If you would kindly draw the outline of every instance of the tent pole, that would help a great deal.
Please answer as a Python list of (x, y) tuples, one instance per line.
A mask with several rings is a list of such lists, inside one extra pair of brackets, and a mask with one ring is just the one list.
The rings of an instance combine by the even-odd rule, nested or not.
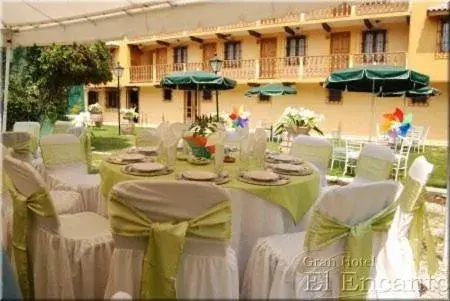
[[(3, 117), (4, 104), (3, 101), (3, 84), (4, 86), (3, 77), (3, 47), (0, 47), (0, 98), (2, 101), (1, 105), (1, 109), (2, 119)], [(3, 130), (3, 122), (0, 126), (1, 126)]]
[(375, 87), (375, 80), (373, 80), (372, 89), (371, 109), (370, 127), (369, 132), (369, 141), (372, 141), (373, 123), (374, 119), (374, 112), (375, 94), (374, 95)]
[(10, 64), (12, 52), (12, 48), (11, 43), (8, 43), (6, 49), (6, 56), (5, 77), (5, 85), (3, 93), (4, 98), (3, 99), (3, 106), (2, 127), (2, 132), (6, 132), (7, 122), (7, 107), (9, 92), (10, 67)]

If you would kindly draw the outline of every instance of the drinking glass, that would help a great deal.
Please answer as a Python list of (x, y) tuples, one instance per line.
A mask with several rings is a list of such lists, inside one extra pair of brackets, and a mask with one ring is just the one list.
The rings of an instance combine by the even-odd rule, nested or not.
[(221, 145), (215, 145), (214, 164), (215, 173), (218, 175), (219, 175), (223, 172), (224, 166), (224, 146), (223, 144)]

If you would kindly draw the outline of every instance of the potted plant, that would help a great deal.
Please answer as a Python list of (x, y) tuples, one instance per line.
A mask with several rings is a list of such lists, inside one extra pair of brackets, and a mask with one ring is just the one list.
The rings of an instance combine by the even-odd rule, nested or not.
[(96, 127), (101, 127), (103, 123), (102, 108), (99, 103), (95, 103), (88, 106), (88, 110), (90, 114), (90, 118), (92, 122), (93, 121)]
[(134, 120), (140, 115), (136, 112), (136, 108), (131, 108), (127, 109), (121, 109), (122, 120), (123, 119), (127, 121), (127, 122), (123, 124), (121, 124), (121, 129), (122, 133), (130, 135), (134, 133), (135, 131), (135, 127)]
[(275, 125), (275, 135), (279, 135), (286, 131), (289, 135), (293, 136), (304, 135), (309, 135), (310, 131), (313, 130), (323, 136), (323, 132), (318, 128), (318, 124), (324, 119), (324, 116), (316, 113), (310, 110), (303, 108), (299, 108), (287, 107), (280, 118)]
[(218, 127), (217, 118), (210, 115), (202, 115), (197, 117), (195, 121), (189, 128), (188, 133), (184, 138), (191, 148), (193, 155), (197, 157), (200, 157), (209, 159), (214, 152), (214, 146), (210, 146), (206, 147), (207, 141), (208, 136), (217, 131)]

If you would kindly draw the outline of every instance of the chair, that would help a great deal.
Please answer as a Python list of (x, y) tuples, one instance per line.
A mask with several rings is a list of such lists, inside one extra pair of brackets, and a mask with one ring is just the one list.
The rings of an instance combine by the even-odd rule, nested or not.
[(423, 129), (422, 134), (420, 138), (420, 139), (418, 147), (418, 151), (420, 152), (424, 152), (425, 151), (425, 147), (428, 134), (430, 126), (425, 126)]
[(13, 126), (13, 132), (27, 132), (31, 135), (30, 146), (31, 151), (33, 155), (37, 156), (38, 146), (38, 142), (40, 138), (40, 124), (37, 122), (15, 122)]
[[(241, 297), (248, 299), (296, 299), (337, 298), (342, 296), (340, 276), (340, 272), (358, 272), (355, 270), (347, 270), (348, 265), (342, 263), (354, 258), (344, 252), (346, 244), (354, 238), (361, 242), (358, 238), (359, 233), (364, 236), (365, 232), (356, 230), (366, 224), (378, 225), (380, 231), (373, 231), (372, 240), (367, 240), (360, 250), (366, 250), (370, 252), (363, 257), (377, 258), (387, 236), (387, 225), (377, 219), (381, 216), (392, 216), (395, 209), (395, 197), (400, 185), (391, 180), (357, 186), (348, 186), (330, 189), (321, 196), (308, 228), (306, 232), (270, 236), (260, 239), (253, 249), (252, 254), (248, 263), (241, 291)], [(367, 277), (378, 281), (379, 270), (387, 267), (380, 267), (375, 259)], [(343, 231), (338, 234), (333, 232), (336, 227)], [(323, 245), (319, 247), (317, 239), (322, 239)]]
[(71, 121), (63, 121), (59, 120), (55, 122), (53, 134), (60, 134), (67, 133), (67, 131), (75, 124)]
[(413, 126), (407, 134), (406, 136), (411, 142), (413, 150), (419, 152), (419, 147), (424, 130), (425, 130), (424, 127), (420, 126)]
[(329, 162), (331, 158), (332, 152), (332, 144), (327, 139), (318, 137), (313, 137), (304, 135), (300, 135), (295, 138), (290, 153), (292, 155), (298, 157), (311, 163), (318, 169), (321, 175), (321, 182), (322, 186), (326, 186), (327, 184), (326, 176)]
[(5, 147), (12, 149), (11, 155), (16, 158), (23, 161), (31, 162), (32, 158), (31, 140), (32, 138), (31, 134), (27, 132), (3, 132), (2, 135), (2, 142)]
[(391, 175), (393, 163), (395, 160), (395, 155), (393, 150), (387, 146), (379, 145), (372, 143), (364, 146), (360, 154), (356, 167), (354, 180), (349, 184), (352, 185), (374, 181), (380, 181), (389, 179)]
[(281, 133), (280, 137), (281, 141), (280, 144), (280, 148), (282, 152), (289, 152), (292, 146), (293, 141), (294, 137), (290, 134), (285, 131)]
[[(235, 299), (239, 297), (238, 271), (235, 254), (229, 245), (231, 219), (230, 198), (227, 191), (214, 185), (193, 182), (155, 181), (137, 180), (122, 182), (114, 186), (109, 199), (109, 214), (115, 245), (105, 297), (109, 299), (116, 291), (123, 291), (133, 296), (162, 298), (197, 299)], [(165, 256), (164, 247), (175, 257)], [(145, 288), (140, 285), (147, 279), (150, 283)], [(152, 266), (146, 266), (146, 261), (142, 261), (145, 255)], [(164, 264), (170, 266), (171, 272), (163, 268)], [(179, 253), (179, 264), (175, 264)], [(152, 281), (161, 284), (156, 286)], [(146, 276), (141, 275), (141, 270)]]
[(79, 137), (83, 135), (86, 130), (87, 129), (83, 126), (73, 126), (69, 128), (68, 128), (66, 132), (67, 134), (71, 134), (77, 137)]
[[(106, 219), (92, 212), (58, 215), (55, 209), (55, 199), (38, 173), (28, 164), (7, 156), (3, 158), (3, 167), (11, 178), (12, 184), (10, 191), (15, 203), (14, 210), (14, 228), (13, 241), (15, 263), (23, 298), (50, 299), (98, 299), (103, 297), (113, 245), (112, 236)], [(30, 277), (34, 277), (34, 297), (31, 287)]]
[(359, 157), (363, 145), (361, 141), (346, 139), (345, 142), (345, 160), (343, 176), (347, 174), (348, 169), (352, 170), (353, 172), (356, 167), (357, 161)]
[(403, 170), (404, 174), (404, 177), (406, 177), (407, 173), (408, 160), (412, 144), (411, 140), (407, 138), (403, 138), (402, 137), (401, 142), (399, 147), (396, 146), (395, 155), (394, 167), (393, 168), (395, 181), (396, 180), (398, 179), (399, 172)]
[(73, 135), (67, 134), (52, 134), (42, 138), (40, 142), (43, 161), (45, 165), (45, 169), (41, 171), (46, 181), (52, 189), (76, 191), (82, 195), (85, 210), (100, 213), (104, 213), (103, 197), (100, 191), (100, 178), (98, 174), (89, 174), (87, 162), (90, 154), (86, 154), (86, 145), (84, 145), (82, 140)]
[(156, 130), (154, 129), (148, 128), (144, 129), (140, 129), (137, 131), (136, 138), (136, 147), (148, 147), (153, 146), (157, 147), (159, 144), (161, 140), (159, 139), (161, 138), (156, 135)]
[(433, 165), (428, 162), (423, 156), (419, 156), (411, 165), (409, 169), (404, 188), (398, 200), (399, 205), (396, 212), (392, 226), (388, 234), (388, 240), (382, 252), (390, 254), (389, 258), (385, 256), (380, 264), (392, 267), (385, 271), (385, 277), (392, 279), (397, 279), (403, 283), (416, 283), (411, 288), (409, 294), (405, 295), (406, 292), (391, 292), (380, 297), (391, 299), (419, 299), (419, 290), (417, 278), (419, 273), (419, 266), (423, 252), (428, 252), (428, 254), (422, 257), (428, 259), (428, 274), (432, 277), (436, 271), (438, 266), (433, 237), (427, 235), (429, 230), (428, 226), (429, 224), (424, 201), (422, 193), (433, 169)]
[(330, 170), (333, 170), (334, 164), (335, 161), (340, 162), (344, 162), (345, 164), (346, 157), (346, 153), (345, 142), (341, 137), (340, 132), (336, 131), (335, 131), (330, 134), (332, 135), (330, 140), (331, 140), (333, 146), (333, 150), (332, 152)]
[[(49, 192), (54, 200), (55, 211), (59, 214), (71, 214), (83, 211), (84, 208), (82, 198), (80, 194), (76, 192), (59, 190), (50, 190)], [(12, 234), (13, 210), (13, 202), (9, 190), (12, 184), (11, 180), (7, 174), (3, 174), (2, 183), (2, 216), (4, 224), (5, 234), (4, 241), (9, 253), (11, 245), (10, 245)], [(10, 155), (6, 149), (3, 149), (2, 158)], [(30, 163), (26, 160), (23, 160), (23, 162)], [(26, 178), (27, 174), (22, 176)]]

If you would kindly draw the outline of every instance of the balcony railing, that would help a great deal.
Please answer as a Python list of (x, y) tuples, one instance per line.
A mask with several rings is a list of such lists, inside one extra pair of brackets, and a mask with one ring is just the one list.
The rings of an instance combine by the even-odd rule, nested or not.
[[(227, 60), (223, 62), (221, 73), (224, 76), (237, 80), (246, 81), (265, 79), (284, 79), (295, 80), (324, 78), (333, 70), (363, 65), (372, 64), (403, 66), (407, 66), (407, 58), (405, 52), (394, 52), (396, 53), (348, 54), (343, 54), (316, 56), (306, 56), (275, 58), (264, 58), (248, 60)], [(130, 83), (141, 83), (143, 82), (154, 83), (159, 82), (164, 75), (174, 71), (209, 71), (209, 64), (201, 63), (188, 63), (184, 64), (166, 64), (139, 66), (134, 66), (130, 67)]]
[(374, 1), (367, 1), (357, 4), (355, 9), (356, 15), (368, 15), (375, 14), (388, 13), (403, 12), (408, 11), (409, 5), (408, 1), (395, 1), (379, 0)]

